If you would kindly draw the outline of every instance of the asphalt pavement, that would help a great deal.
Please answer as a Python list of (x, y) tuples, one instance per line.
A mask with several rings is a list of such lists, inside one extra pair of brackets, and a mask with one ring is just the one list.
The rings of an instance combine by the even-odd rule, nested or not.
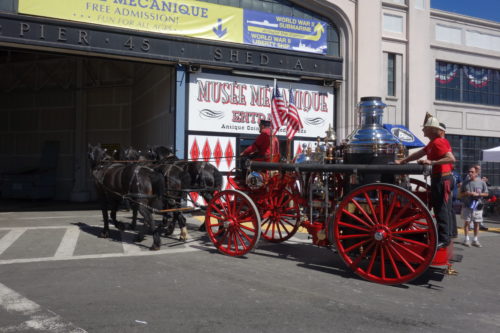
[[(228, 257), (217, 252), (204, 233), (198, 231), (199, 218), (188, 217), (190, 239), (186, 242), (178, 241), (178, 230), (170, 237), (162, 237), (162, 250), (149, 252), (151, 236), (141, 243), (133, 243), (134, 232), (112, 229), (110, 239), (97, 238), (102, 226), (101, 215), (94, 204), (51, 204), (36, 202), (2, 202), (0, 209), (0, 332), (299, 332), (500, 332), (500, 294), (499, 290), (500, 216), (489, 216), (484, 219), (490, 231), (479, 233), (483, 248), (467, 248), (461, 245), (463, 235), (455, 239), (453, 267), (458, 275), (446, 275), (442, 267), (432, 267), (419, 278), (407, 284), (392, 286), (371, 283), (354, 275), (334, 251), (312, 245), (306, 234), (300, 233), (285, 244), (273, 244), (262, 241), (254, 251), (241, 258)], [(130, 222), (130, 212), (120, 211), (119, 217), (122, 222)]]

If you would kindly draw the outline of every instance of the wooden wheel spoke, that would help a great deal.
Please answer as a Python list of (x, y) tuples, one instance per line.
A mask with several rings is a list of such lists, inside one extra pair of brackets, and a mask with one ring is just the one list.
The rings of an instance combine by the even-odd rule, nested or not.
[(252, 238), (251, 238), (244, 232), (240, 229), (238, 231), (239, 234), (244, 236), (246, 240), (250, 243), (252, 242)]
[(385, 259), (385, 251), (386, 251), (384, 247), (380, 247), (379, 249), (380, 253), (380, 267), (382, 279), (386, 280), (386, 276)]
[[(384, 221), (384, 212), (385, 214), (384, 208), (383, 191), (379, 189), (378, 191), (377, 189), (379, 205), (379, 220), (382, 224)], [(376, 215), (376, 213), (373, 214)]]
[[(237, 203), (238, 199), (233, 196), (233, 200), (231, 200), (230, 196), (232, 195), (226, 194), (227, 202), (232, 204), (232, 212), (236, 212), (237, 211), (236, 206), (237, 208)], [(229, 208), (229, 205), (228, 206)]]
[(398, 221), (403, 214), (408, 210), (409, 206), (407, 205), (406, 205), (402, 208), (404, 209), (399, 210), (395, 216), (390, 216), (392, 217), (388, 225), (391, 226), (394, 221)]
[(263, 224), (262, 222), (262, 226), (266, 225), (266, 228), (263, 233), (266, 234), (267, 234), (267, 233), (272, 225), (272, 222), (270, 218), (268, 218), (268, 220), (267, 218)]
[(421, 221), (414, 221), (413, 223), (417, 225), (428, 227), (429, 227), (429, 222), (425, 220)]
[(393, 239), (408, 243), (409, 243), (420, 246), (425, 248), (429, 248), (429, 245), (424, 243), (420, 242), (414, 240), (401, 237), (393, 236)]
[(372, 225), (376, 225), (375, 224), (365, 210), (361, 207), (357, 201), (352, 198), (351, 201), (363, 215)]
[(373, 242), (368, 246), (369, 247), (365, 250), (352, 262), (351, 267), (357, 268), (362, 259), (366, 257), (371, 250), (375, 245), (375, 243)]
[(231, 242), (233, 234), (233, 232), (229, 230), (228, 229), (227, 238), (226, 236), (227, 242), (227, 249), (231, 249), (232, 242)]
[(420, 212), (416, 214), (405, 218), (403, 219), (398, 223), (394, 225), (391, 225), (391, 230), (395, 230), (400, 227), (411, 222), (421, 218), (423, 217), (421, 213)]
[(392, 268), (398, 279), (401, 278), (401, 275), (398, 268), (393, 256), (391, 253), (390, 248), (386, 247), (386, 252), (389, 259), (391, 263)]
[[(222, 226), (223, 224), (223, 222), (211, 223), (213, 222), (208, 222), (207, 226), (210, 227)], [(218, 219), (216, 220), (219, 221), (223, 220), (218, 217), (211, 214), (207, 215), (212, 218)]]
[(368, 204), (373, 217), (374, 217), (376, 224), (379, 224), (379, 220), (378, 219), (372, 202), (370, 198), (369, 197), (367, 192), (362, 193), (364, 194), (365, 200), (366, 200)]
[(338, 225), (353, 229), (354, 229), (366, 232), (370, 232), (370, 229), (364, 228), (360, 226), (350, 224), (350, 223), (340, 221), (338, 224)]
[[(282, 227), (286, 232), (286, 228), (279, 222), (281, 221), (277, 221), (277, 223), (275, 223), (276, 228), (274, 229), (278, 231), (279, 237), (279, 238), (283, 238), (283, 235), (281, 231)], [(273, 236), (274, 238), (274, 235)]]
[(226, 241), (227, 237), (228, 238), (229, 233), (226, 229), (222, 229), (217, 232), (217, 233), (219, 236), (222, 232), (222, 239), (218, 241), (219, 243), (219, 244), (223, 245)]
[[(216, 212), (220, 214), (221, 217), (225, 219), (226, 217), (227, 219), (227, 214), (225, 213), (227, 213), (224, 209), (224, 212), (220, 210), (220, 208), (218, 206), (214, 205), (212, 207)], [(214, 215), (213, 217), (215, 217)]]
[(280, 198), (285, 199), (284, 202), (280, 202), (280, 203), (278, 207), (284, 207), (288, 205), (292, 200), (293, 199), (292, 197), (287, 195), (284, 195)]
[(425, 258), (403, 245), (399, 243), (395, 242), (394, 241), (393, 246), (398, 248), (403, 251), (413, 256), (419, 260), (420, 262), (424, 262), (425, 260)]
[(348, 248), (344, 249), (345, 252), (349, 252), (356, 248), (358, 248), (362, 246), (370, 241), (370, 239), (366, 239), (368, 240), (364, 240), (357, 243), (353, 245)]
[(389, 220), (391, 217), (393, 213), (395, 205), (396, 205), (398, 196), (396, 195), (394, 195), (391, 201), (389, 209), (387, 213), (386, 218), (384, 222), (385, 225), (387, 225), (389, 224)]
[[(391, 246), (389, 246), (390, 252), (393, 252), (401, 262), (403, 262), (408, 269), (413, 273), (415, 272), (415, 270), (414, 268), (395, 247)], [(398, 278), (400, 278), (400, 274), (398, 274)]]
[(341, 235), (339, 238), (340, 240), (351, 239), (359, 238), (368, 237), (371, 235), (369, 234), (353, 234), (351, 235)]
[(286, 219), (282, 218), (280, 218), (280, 222), (284, 227), (284, 224), (282, 223), (284, 223), (292, 227), (295, 227), (296, 225), (296, 223), (293, 223)]
[(216, 232), (213, 234), (215, 238), (219, 236), (226, 231), (223, 229), (218, 229), (217, 232)]
[(239, 228), (247, 230), (251, 232), (254, 232), (255, 234), (256, 230), (255, 228), (251, 228), (245, 225), (241, 224), (239, 224)]
[(407, 230), (393, 231), (393, 234), (403, 235), (414, 234), (425, 234), (429, 232), (429, 230), (425, 229), (410, 229), (412, 230)]
[(240, 245), (244, 248), (246, 248), (246, 246), (245, 242), (242, 238), (240, 234), (240, 233), (239, 229), (238, 231), (234, 233), (234, 242), (236, 245), (236, 251), (238, 248), (238, 244), (242, 244)]
[(348, 211), (349, 210), (343, 209), (342, 212), (343, 213), (354, 219), (369, 228), (370, 228), (372, 227), (373, 226), (367, 223), (363, 220), (357, 216)]
[(377, 244), (370, 259), (370, 261), (366, 271), (368, 273), (366, 274), (371, 274), (371, 272), (373, 268), (377, 254), (378, 251), (380, 246)]

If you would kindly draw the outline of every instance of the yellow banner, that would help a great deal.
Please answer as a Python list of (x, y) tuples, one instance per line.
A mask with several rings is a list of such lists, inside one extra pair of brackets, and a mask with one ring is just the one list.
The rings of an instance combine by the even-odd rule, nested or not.
[(95, 24), (145, 31), (186, 36), (238, 43), (243, 43), (243, 9), (197, 1), (155, 0), (19, 0), (19, 13), (60, 19)]

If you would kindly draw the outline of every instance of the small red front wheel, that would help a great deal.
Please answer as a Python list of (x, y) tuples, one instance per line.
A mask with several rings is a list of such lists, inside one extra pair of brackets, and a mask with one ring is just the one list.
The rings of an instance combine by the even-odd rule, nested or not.
[(237, 190), (225, 190), (216, 194), (208, 205), (205, 217), (205, 225), (209, 237), (217, 249), (223, 253), (232, 256), (240, 256), (244, 255), (254, 248), (259, 240), (261, 232), (261, 221), (259, 213), (255, 205), (249, 196), (242, 192)]
[(341, 202), (336, 213), (334, 223), (334, 236), (338, 252), (345, 263), (358, 275), (365, 279), (379, 283), (388, 284), (396, 284), (405, 283), (414, 279), (424, 272), (432, 262), (436, 252), (437, 244), (437, 233), (434, 220), (426, 206), (419, 198), (409, 191), (397, 186), (390, 184), (377, 183), (360, 186), (347, 195)]
[(291, 238), (297, 231), (300, 226), (300, 218), (299, 197), (295, 196), (287, 189), (276, 190), (268, 191), (258, 203), (262, 218), (262, 237), (268, 241), (277, 243), (285, 241)]

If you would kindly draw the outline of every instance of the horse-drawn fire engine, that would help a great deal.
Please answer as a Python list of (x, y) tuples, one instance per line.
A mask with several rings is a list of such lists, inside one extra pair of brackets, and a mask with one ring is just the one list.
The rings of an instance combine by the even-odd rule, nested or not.
[(405, 156), (407, 151), (400, 141), (382, 126), (383, 112), (386, 105), (377, 97), (363, 97), (359, 105), (359, 127), (349, 136), (344, 144), (337, 145), (332, 132), (328, 132), (326, 137), (318, 140), (315, 150), (304, 146), (304, 152), (291, 163), (249, 162), (245, 179), (230, 177), (229, 181), (235, 189), (218, 192), (208, 205), (205, 217), (205, 224), (209, 237), (220, 252), (232, 256), (242, 256), (255, 248), (261, 237), (272, 242), (282, 242), (288, 240), (302, 227), (311, 235), (313, 244), (336, 249), (344, 262), (358, 275), (368, 280), (385, 284), (405, 283), (418, 277), (432, 265), (448, 266), (452, 248), (437, 249), (437, 237), (436, 224), (428, 204), (429, 191), (425, 182), (410, 179), (410, 175), (430, 175), (430, 167), (416, 164), (396, 165), (394, 161)]

